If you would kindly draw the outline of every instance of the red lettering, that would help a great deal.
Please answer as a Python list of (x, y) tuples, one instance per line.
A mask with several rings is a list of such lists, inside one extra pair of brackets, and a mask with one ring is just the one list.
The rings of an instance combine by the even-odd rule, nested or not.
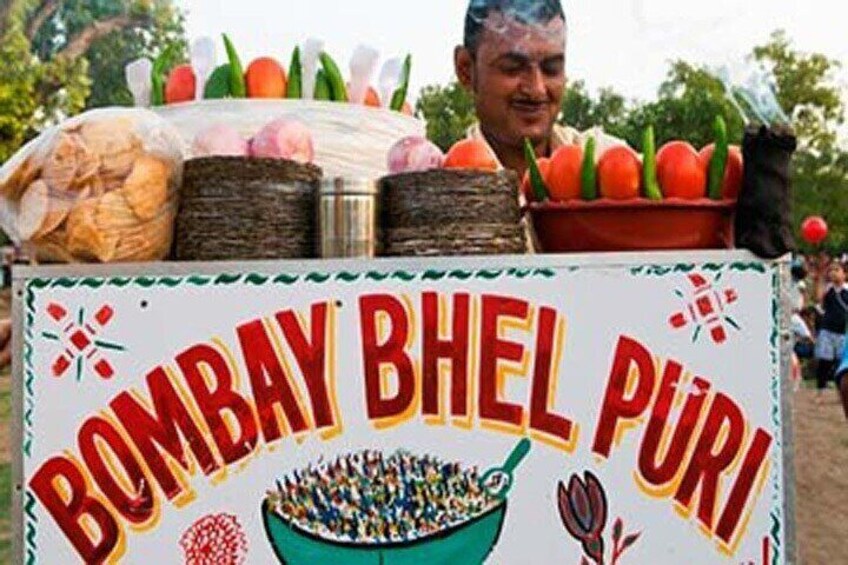
[[(360, 297), (360, 315), (367, 410), (369, 419), (382, 419), (401, 415), (411, 406), (415, 396), (415, 375), (412, 362), (405, 349), (409, 334), (409, 323), (406, 312), (401, 302), (389, 295), (374, 295)], [(394, 367), (398, 383), (397, 392), (392, 398), (383, 398), (381, 368), (389, 364)], [(387, 315), (391, 323), (390, 334), (383, 344), (378, 343), (377, 317), (380, 312)]]
[(193, 420), (167, 374), (160, 366), (147, 375), (146, 379), (153, 407), (152, 413), (145, 409), (131, 393), (125, 392), (118, 395), (110, 404), (117, 417), (141, 454), (169, 501), (181, 494), (182, 490), (162, 454), (163, 450), (184, 469), (189, 470), (184, 444), (185, 440), (199, 465), (207, 476), (220, 468), (197, 425)]
[(283, 434), (274, 407), (279, 406), (293, 433), (298, 434), (310, 428), (298, 404), (293, 384), (284, 369), (261, 320), (257, 320), (238, 327), (237, 332), (250, 380), (257, 412), (266, 442), (271, 442), (281, 438)]
[(764, 463), (772, 442), (772, 437), (762, 429), (758, 429), (747, 453), (738, 476), (729, 496), (723, 512), (718, 523), (716, 534), (729, 545), (739, 524), (745, 508), (752, 493), (756, 479)]
[(276, 318), (302, 372), (310, 399), (316, 427), (320, 429), (332, 427), (336, 425), (326, 381), (325, 359), (327, 316), (328, 308), (326, 303), (312, 305), (311, 313), (311, 340), (307, 338), (295, 314), (288, 311), (277, 314)]
[(440, 339), (439, 332), (440, 321), (439, 302), (439, 294), (428, 292), (422, 295), (423, 317), (423, 338), (422, 411), (425, 416), (436, 416), (440, 414), (439, 395), (440, 386), (439, 363), (443, 358), (449, 360), (451, 365), (451, 415), (455, 417), (464, 417), (468, 415), (467, 396), (469, 329), (469, 308), (470, 300), (468, 294), (458, 294), (454, 296), (453, 309), (452, 338), (448, 339)]
[[(126, 442), (112, 424), (99, 417), (92, 417), (85, 422), (78, 433), (78, 442), (81, 455), (89, 471), (101, 491), (121, 515), (128, 521), (135, 524), (143, 524), (152, 517), (154, 502), (151, 486)], [(116, 458), (105, 455), (111, 462), (117, 460), (123, 470), (122, 474), (129, 484), (130, 493), (119, 484), (115, 474), (120, 471), (105, 463), (103, 451), (106, 447)]]
[(682, 367), (671, 360), (666, 366), (662, 383), (640, 450), (639, 467), (642, 476), (650, 483), (656, 486), (664, 485), (672, 481), (680, 470), (694, 435), (702, 409), (711, 386), (707, 381), (697, 378), (693, 381), (694, 392), (689, 394), (662, 461), (657, 463), (660, 450), (660, 443), (666, 429), (682, 372)]
[[(54, 457), (43, 464), (34, 475), (29, 484), (36, 497), (53, 518), (85, 563), (103, 563), (111, 554), (117, 546), (120, 534), (117, 521), (102, 503), (88, 495), (85, 477), (73, 462), (63, 457)], [(97, 525), (96, 539), (93, 539), (83, 526), (82, 521), (84, 517), (90, 518), (89, 522)]]
[(520, 363), (524, 355), (524, 348), (521, 344), (499, 338), (498, 331), (501, 318), (510, 318), (525, 321), (529, 312), (529, 303), (517, 299), (494, 296), (482, 296), (482, 306), (480, 347), (480, 380), (479, 401), (481, 418), (498, 421), (520, 427), (523, 421), (523, 409), (520, 405), (504, 402), (499, 399), (498, 380), (498, 371), (499, 361)]
[[(593, 446), (593, 452), (604, 457), (609, 457), (616, 430), (620, 420), (637, 418), (646, 410), (652, 398), (656, 379), (655, 371), (650, 352), (635, 340), (622, 336), (618, 343)], [(636, 390), (631, 398), (624, 397), (632, 364), (636, 365), (638, 378)]]
[[(225, 464), (229, 465), (250, 454), (257, 442), (257, 427), (251, 407), (234, 389), (233, 377), (225, 359), (215, 348), (207, 345), (199, 345), (189, 349), (177, 356), (176, 361), (184, 375), (187, 383), (213, 437)], [(224, 412), (233, 415), (240, 430), (231, 432), (228, 428), (223, 416)], [(207, 383), (201, 367), (209, 369), (215, 381), (212, 385)]]
[[(712, 531), (720, 474), (731, 465), (739, 451), (745, 430), (745, 422), (741, 410), (730, 398), (723, 394), (717, 394), (712, 404), (691, 461), (675, 496), (675, 500), (685, 507), (689, 507), (696, 490), (700, 484), (700, 496), (697, 515), (700, 521), (708, 530)], [(717, 446), (722, 430), (726, 425), (728, 432), (722, 446)]]
[(549, 411), (552, 402), (550, 397), (553, 388), (551, 383), (553, 368), (554, 342), (558, 317), (555, 310), (548, 308), (541, 308), (539, 316), (538, 332), (536, 348), (536, 358), (531, 396), (530, 423), (531, 428), (549, 434), (566, 442), (570, 441), (573, 424), (569, 419)]

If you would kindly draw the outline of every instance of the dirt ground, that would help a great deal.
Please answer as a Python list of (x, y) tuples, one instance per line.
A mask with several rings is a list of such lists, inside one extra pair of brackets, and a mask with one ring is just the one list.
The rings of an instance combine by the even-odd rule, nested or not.
[[(821, 398), (809, 387), (802, 387), (793, 398), (796, 454), (798, 539), (801, 555), (801, 563), (805, 565), (848, 565), (848, 552), (843, 546), (848, 530), (848, 427), (834, 391), (830, 390)], [(9, 480), (10, 434), (9, 428), (11, 380), (7, 371), (0, 372), (0, 488), (4, 488), (0, 495), (0, 563), (9, 563), (9, 509), (11, 493)], [(9, 292), (0, 292), (0, 317), (8, 315)]]
[(797, 502), (798, 538), (801, 555), (801, 563), (808, 565), (848, 565), (848, 552), (843, 545), (848, 534), (848, 427), (834, 390), (827, 391), (822, 399), (814, 390), (804, 388), (795, 395), (794, 404), (797, 488), (796, 492)]

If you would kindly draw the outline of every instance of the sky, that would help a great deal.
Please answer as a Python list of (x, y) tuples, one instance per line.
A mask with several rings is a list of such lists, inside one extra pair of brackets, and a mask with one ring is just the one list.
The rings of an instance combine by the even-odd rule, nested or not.
[[(591, 89), (608, 86), (630, 98), (652, 98), (667, 69), (669, 60), (677, 58), (714, 65), (739, 62), (755, 45), (764, 43), (774, 29), (785, 28), (799, 50), (821, 52), (848, 65), (848, 4), (832, 0), (587, 0), (564, 2), (568, 20), (567, 74), (570, 80), (583, 79)], [(217, 35), (224, 30), (230, 34), (244, 59), (267, 55), (287, 63), (293, 47), (311, 37), (322, 39), (343, 68), (357, 45), (364, 43), (379, 49), (382, 58), (413, 54), (413, 95), (425, 84), (444, 84), (453, 78), (453, 47), (461, 41), (466, 0), (420, 0), (418, 9), (408, 0), (176, 0), (187, 12), (188, 36)], [(848, 99), (848, 68), (838, 78)]]

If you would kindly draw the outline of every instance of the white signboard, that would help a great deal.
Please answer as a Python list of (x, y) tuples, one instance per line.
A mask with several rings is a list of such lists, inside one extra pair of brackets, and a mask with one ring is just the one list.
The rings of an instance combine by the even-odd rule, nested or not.
[(376, 564), (425, 563), (690, 563), (784, 563), (786, 548), (783, 485), (777, 266), (736, 254), (674, 255), (490, 259), (421, 262), (273, 263), (250, 267), (170, 266), (171, 275), (65, 276), (59, 271), (34, 272), (19, 288), (25, 352), (22, 368), (22, 558), (29, 562)]

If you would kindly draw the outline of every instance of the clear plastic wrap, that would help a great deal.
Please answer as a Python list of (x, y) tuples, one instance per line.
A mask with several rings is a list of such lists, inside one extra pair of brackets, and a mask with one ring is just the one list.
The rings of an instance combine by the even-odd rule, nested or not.
[(0, 224), (14, 242), (23, 246), (39, 262), (121, 262), (162, 260), (169, 254), (183, 165), (182, 145), (178, 133), (164, 120), (148, 110), (115, 108), (90, 111), (75, 117), (45, 132), (24, 147), (0, 168)]
[(314, 163), (322, 168), (324, 177), (336, 177), (376, 179), (388, 174), (387, 155), (394, 144), (406, 136), (425, 136), (425, 123), (412, 117), (382, 108), (373, 108), (355, 104), (307, 100), (269, 99), (225, 99), (172, 105), (155, 108), (156, 112), (176, 127), (182, 137), (186, 156), (193, 158), (192, 145), (197, 135), (215, 124), (222, 124), (234, 129), (245, 138), (252, 138), (270, 121), (283, 117), (294, 118), (306, 125), (314, 142)]

